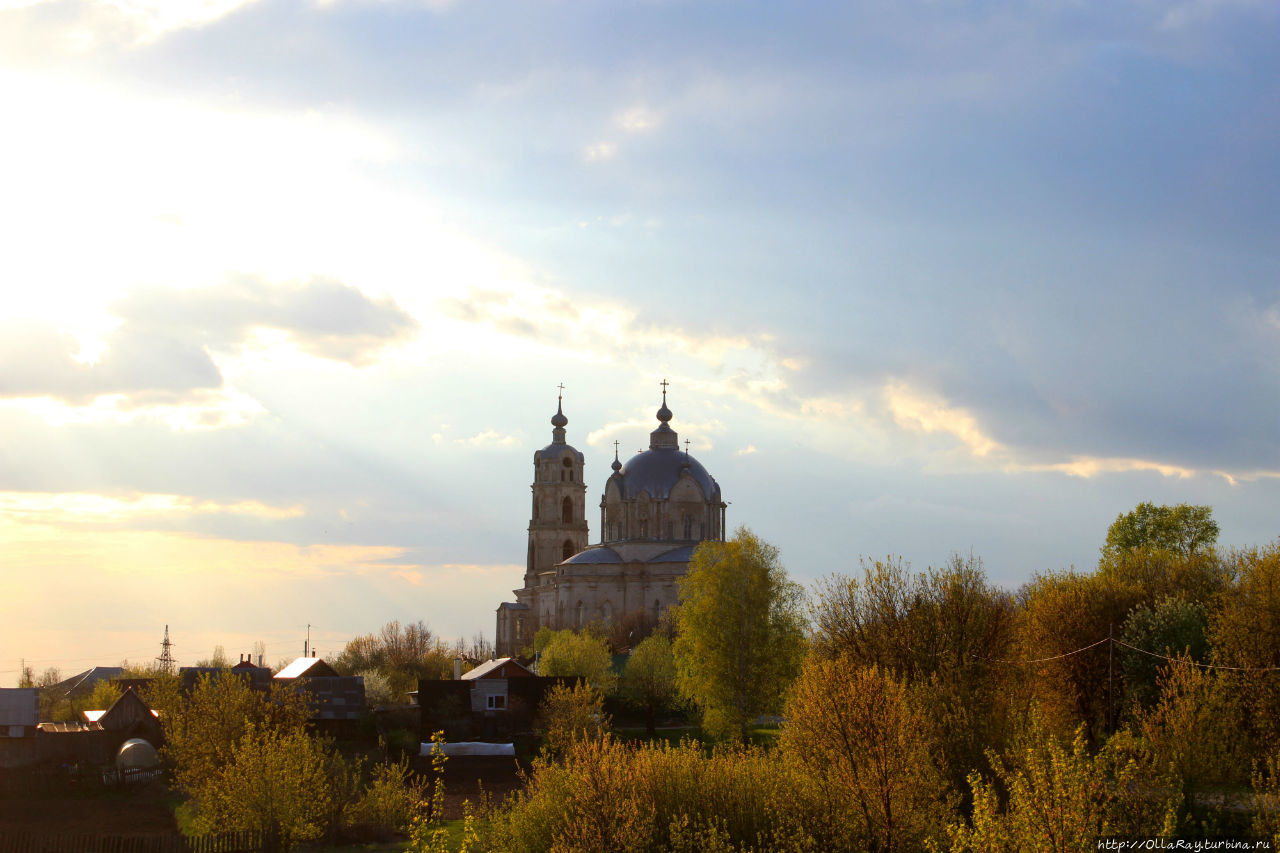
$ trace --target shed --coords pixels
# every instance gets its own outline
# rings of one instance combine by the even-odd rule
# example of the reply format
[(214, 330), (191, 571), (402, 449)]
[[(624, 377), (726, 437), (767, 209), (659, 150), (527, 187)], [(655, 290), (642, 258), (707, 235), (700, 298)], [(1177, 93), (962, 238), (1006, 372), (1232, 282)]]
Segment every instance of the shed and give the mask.
[(509, 679), (535, 678), (533, 673), (513, 658), (505, 657), (483, 663), (461, 676), (461, 680), (471, 682), (470, 704), (473, 712), (498, 711), (508, 711)]
[(0, 736), (13, 738), (34, 736), (39, 720), (39, 688), (0, 688)]

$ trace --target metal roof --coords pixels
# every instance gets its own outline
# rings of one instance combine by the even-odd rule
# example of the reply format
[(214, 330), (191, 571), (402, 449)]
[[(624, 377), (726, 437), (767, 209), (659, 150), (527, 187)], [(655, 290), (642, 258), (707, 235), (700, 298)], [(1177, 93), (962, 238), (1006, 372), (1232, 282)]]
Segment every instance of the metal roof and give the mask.
[(621, 479), (620, 490), (623, 499), (633, 500), (642, 492), (647, 492), (651, 499), (665, 500), (686, 469), (702, 491), (704, 500), (720, 501), (720, 490), (718, 485), (702, 464), (686, 452), (672, 447), (661, 447), (640, 452), (627, 461), (615, 476)]
[(583, 551), (563, 561), (563, 564), (588, 564), (619, 563), (623, 561), (616, 551), (608, 547), (598, 546)]

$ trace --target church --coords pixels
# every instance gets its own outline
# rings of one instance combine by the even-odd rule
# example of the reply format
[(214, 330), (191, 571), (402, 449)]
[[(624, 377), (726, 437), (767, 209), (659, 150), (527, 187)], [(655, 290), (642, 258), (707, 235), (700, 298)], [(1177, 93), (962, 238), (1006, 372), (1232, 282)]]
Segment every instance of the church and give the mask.
[(566, 441), (567, 422), (561, 397), (552, 421), (552, 443), (534, 453), (534, 476), (526, 569), (522, 588), (515, 590), (516, 602), (504, 602), (497, 607), (495, 650), (498, 657), (519, 655), (540, 627), (580, 628), (594, 621), (609, 624), (639, 610), (656, 621), (677, 599), (677, 580), (686, 574), (691, 556), (699, 541), (725, 539), (725, 503), (714, 477), (680, 445), (667, 404), (664, 380), (662, 404), (656, 414), (658, 425), (650, 434), (650, 445), (623, 464), (616, 452), (600, 503), (600, 543), (589, 546), (583, 454)]

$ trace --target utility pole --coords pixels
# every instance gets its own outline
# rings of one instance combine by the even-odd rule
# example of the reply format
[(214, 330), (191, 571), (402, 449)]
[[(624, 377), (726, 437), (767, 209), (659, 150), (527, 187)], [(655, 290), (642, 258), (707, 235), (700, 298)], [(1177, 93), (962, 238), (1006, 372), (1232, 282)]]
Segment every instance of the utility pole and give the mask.
[(175, 662), (171, 652), (172, 643), (169, 638), (169, 627), (166, 623), (164, 637), (162, 644), (162, 655), (156, 659), (161, 664), (159, 668), (162, 675), (167, 675), (173, 672)]

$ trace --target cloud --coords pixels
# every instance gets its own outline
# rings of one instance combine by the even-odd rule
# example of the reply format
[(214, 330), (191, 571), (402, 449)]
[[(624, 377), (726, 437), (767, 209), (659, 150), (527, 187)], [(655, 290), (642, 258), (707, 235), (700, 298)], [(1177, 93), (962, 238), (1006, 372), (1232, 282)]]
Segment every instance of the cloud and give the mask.
[(589, 163), (607, 161), (612, 159), (617, 155), (618, 149), (617, 145), (611, 142), (603, 141), (586, 146), (584, 150), (584, 159)]
[(467, 438), (454, 439), (454, 443), (480, 448), (505, 447), (518, 447), (521, 439), (512, 435), (503, 435), (492, 429), (487, 429), (475, 435)]
[(972, 455), (979, 457), (987, 456), (994, 450), (999, 449), (999, 445), (982, 431), (973, 415), (962, 409), (950, 406), (939, 400), (919, 393), (900, 383), (891, 383), (885, 389), (886, 404), (895, 421), (905, 429), (933, 433), (939, 432), (951, 435), (960, 441)]
[(306, 513), (300, 505), (272, 506), (256, 500), (245, 500), (228, 503), (171, 494), (142, 494), (116, 495), (83, 493), (0, 492), (0, 518), (21, 523), (75, 527), (85, 526), (100, 527), (118, 524), (135, 525), (138, 519), (156, 519), (197, 515), (217, 515), (242, 516), (271, 520), (298, 518)]
[(759, 450), (753, 445), (749, 445), (734, 452), (736, 456), (744, 456), (756, 454)]
[[(207, 26), (251, 4), (257, 0), (95, 0), (88, 0), (69, 10), (73, 24), (64, 31), (64, 44), (71, 48), (86, 48), (103, 39), (128, 44), (147, 44), (175, 31)], [(6, 0), (0, 3), (0, 11), (58, 5), (52, 0)]]
[(245, 275), (221, 285), (191, 289), (138, 287), (109, 307), (120, 323), (97, 339), (80, 339), (50, 324), (10, 324), (0, 332), (0, 398), (51, 398), (81, 406), (105, 395), (119, 395), (115, 409), (198, 401), (223, 387), (223, 377), (214, 357), (216, 353), (235, 353), (271, 338), (270, 332), (306, 354), (359, 367), (368, 364), (385, 348), (408, 338), (417, 330), (416, 321), (390, 299), (373, 299), (342, 282), (321, 278), (276, 284)]
[(643, 105), (637, 105), (621, 112), (615, 116), (615, 124), (621, 129), (630, 133), (643, 133), (655, 130), (662, 124), (661, 116)]

